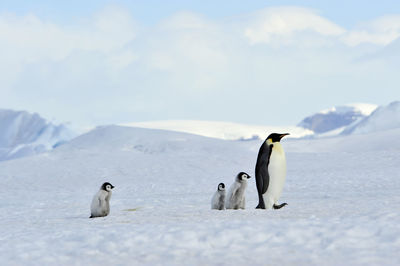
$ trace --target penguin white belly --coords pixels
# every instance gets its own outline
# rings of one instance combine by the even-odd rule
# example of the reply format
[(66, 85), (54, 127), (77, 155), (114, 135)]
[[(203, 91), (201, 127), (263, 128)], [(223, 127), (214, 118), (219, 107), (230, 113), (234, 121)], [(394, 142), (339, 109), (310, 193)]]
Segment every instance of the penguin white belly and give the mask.
[(236, 182), (230, 187), (228, 194), (226, 198), (226, 209), (245, 209), (245, 190), (247, 187), (247, 181), (243, 181), (242, 183)]
[(286, 161), (284, 152), (280, 143), (275, 143), (270, 158), (268, 167), (269, 177), (269, 185), (267, 190), (263, 197), (265, 204), (266, 209), (272, 208), (274, 204), (278, 201), (281, 195), (285, 181), (286, 177)]
[(211, 209), (215, 209), (222, 210), (225, 208), (225, 191), (216, 191), (212, 198), (211, 205)]
[(91, 214), (96, 217), (101, 216), (105, 216), (109, 214), (109, 203), (108, 201), (110, 196), (107, 192), (103, 191), (99, 191), (94, 197), (91, 204)]

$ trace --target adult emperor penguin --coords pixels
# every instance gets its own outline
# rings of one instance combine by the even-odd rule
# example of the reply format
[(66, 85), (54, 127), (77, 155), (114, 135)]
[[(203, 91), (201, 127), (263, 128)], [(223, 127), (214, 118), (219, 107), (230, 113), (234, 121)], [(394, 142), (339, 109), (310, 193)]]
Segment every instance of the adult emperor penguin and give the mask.
[(100, 188), (100, 189), (95, 195), (93, 198), (91, 205), (91, 214), (90, 218), (101, 217), (107, 216), (108, 215), (110, 211), (110, 207), (109, 203), (112, 193), (112, 189), (115, 187), (108, 182), (105, 182)]
[(211, 209), (224, 210), (225, 208), (225, 200), (226, 194), (225, 187), (224, 183), (220, 183), (217, 188), (217, 190), (214, 194), (211, 201)]
[(286, 174), (286, 163), (285, 154), (280, 142), (280, 140), (285, 136), (290, 134), (288, 133), (281, 134), (275, 133), (271, 133), (260, 147), (256, 164), (255, 172), (256, 176), (256, 184), (258, 192), (259, 202), (256, 208), (267, 209), (273, 208), (275, 209), (279, 209), (288, 204), (287, 203), (277, 204), (279, 199), (285, 182)]
[(235, 178), (235, 182), (233, 183), (229, 189), (226, 199), (226, 209), (245, 209), (245, 191), (247, 187), (247, 181), (250, 177), (247, 173), (243, 172), (240, 172)]

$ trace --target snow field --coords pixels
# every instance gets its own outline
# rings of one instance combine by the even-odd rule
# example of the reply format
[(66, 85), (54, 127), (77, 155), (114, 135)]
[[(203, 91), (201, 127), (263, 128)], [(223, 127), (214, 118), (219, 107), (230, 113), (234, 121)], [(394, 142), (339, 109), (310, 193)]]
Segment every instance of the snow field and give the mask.
[[(351, 142), (356, 147), (349, 150), (348, 137), (322, 140), (293, 140), (281, 141), (287, 153), (288, 173), (281, 201), (290, 204), (280, 210), (256, 210), (257, 196), (254, 175), (254, 166), (261, 141), (226, 141), (167, 131), (110, 126), (96, 129), (49, 153), (0, 163), (0, 175), (3, 185), (0, 227), (0, 265), (7, 265), (268, 265), (400, 265), (400, 216), (398, 210), (400, 203), (399, 155), (397, 143), (398, 131), (385, 132), (380, 135), (354, 137)], [(210, 200), (219, 182), (224, 182), (228, 188), (239, 171), (246, 171), (253, 177), (248, 181), (246, 210), (210, 211)], [(114, 184), (110, 215), (104, 218), (88, 219), (91, 199), (104, 180)], [(379, 142), (384, 135), (385, 141)]]

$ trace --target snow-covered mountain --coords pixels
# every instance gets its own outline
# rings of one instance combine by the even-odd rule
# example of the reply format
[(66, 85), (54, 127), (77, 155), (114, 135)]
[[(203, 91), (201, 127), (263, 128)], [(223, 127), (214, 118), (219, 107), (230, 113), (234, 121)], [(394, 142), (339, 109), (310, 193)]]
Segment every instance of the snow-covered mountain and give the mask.
[[(123, 126), (170, 130), (194, 134), (214, 138), (228, 140), (247, 140), (264, 139), (272, 132), (290, 132), (289, 138), (301, 138), (313, 136), (319, 137), (365, 133), (396, 128), (400, 127), (400, 102), (394, 102), (385, 107), (380, 107), (370, 104), (352, 104), (334, 107), (317, 113), (304, 119), (298, 126), (259, 126), (226, 122), (206, 121), (175, 120), (163, 121), (140, 122), (125, 124)], [(75, 136), (70, 130), (63, 125), (55, 125), (47, 121), (36, 114), (20, 111), (4, 110), (0, 109), (0, 160), (12, 159), (47, 151), (71, 139)]]
[(378, 108), (368, 116), (363, 119), (359, 122), (353, 125), (348, 126), (343, 132), (343, 134), (362, 134), (375, 132), (388, 130), (393, 129), (400, 128), (400, 101), (395, 101), (386, 106), (381, 106)]
[(123, 126), (138, 127), (154, 129), (161, 129), (194, 134), (209, 137), (227, 140), (249, 140), (257, 138), (261, 139), (265, 139), (269, 133), (276, 132), (290, 132), (289, 138), (320, 137), (329, 136), (334, 136), (342, 134), (349, 128), (353, 128), (365, 118), (369, 116), (378, 106), (373, 104), (357, 103), (348, 105), (336, 106), (319, 112), (305, 118), (296, 126), (270, 126), (242, 124), (229, 122), (209, 121), (177, 120), (138, 122), (121, 124)]
[(354, 125), (358, 123), (364, 118), (370, 115), (377, 107), (377, 105), (369, 104), (347, 104), (349, 105), (337, 106), (333, 107), (329, 109), (323, 110), (313, 115), (307, 117), (302, 120), (297, 126), (313, 131), (316, 135), (337, 135), (343, 132), (346, 127)]
[(353, 104), (336, 107), (321, 111), (311, 116), (305, 118), (298, 126), (306, 128), (313, 131), (314, 134), (310, 136), (319, 137), (358, 134), (364, 134), (400, 128), (400, 102), (396, 101), (384, 106), (380, 106), (369, 104)]
[(140, 127), (142, 128), (161, 129), (189, 133), (208, 137), (229, 140), (238, 140), (265, 139), (271, 132), (290, 132), (290, 136), (287, 138), (299, 138), (312, 135), (312, 131), (301, 127), (291, 126), (272, 126), (252, 125), (227, 122), (211, 121), (177, 120), (168, 120), (166, 121), (161, 121), (139, 122), (122, 124), (122, 126)]
[(228, 122), (206, 121), (176, 120), (140, 122), (122, 124), (122, 126), (137, 127), (169, 130), (194, 134), (209, 137), (227, 140), (240, 140), (265, 139), (271, 132), (290, 132), (289, 138), (306, 138), (311, 137), (316, 138), (375, 132), (383, 130), (398, 128), (400, 127), (400, 102), (394, 102), (386, 106), (379, 107), (373, 104), (360, 103), (337, 106), (321, 111), (305, 118), (296, 126), (266, 126), (241, 124)]
[(45, 120), (37, 114), (32, 114), (25, 111), (17, 111), (0, 109), (0, 160), (7, 160), (35, 154), (52, 149), (57, 146), (71, 139), (74, 135), (70, 130), (63, 125), (55, 125)]
[[(368, 134), (316, 139), (283, 139), (282, 143), (287, 155), (287, 177), (281, 200), (290, 204), (281, 210), (256, 210), (257, 194), (254, 176), (254, 166), (262, 140), (229, 141), (172, 131), (112, 126), (104, 126), (78, 137), (54, 150), (34, 156), (0, 162), (0, 176), (3, 183), (0, 226), (0, 265), (230, 265), (400, 265), (400, 214), (396, 208), (400, 203), (400, 184), (399, 129)], [(219, 183), (224, 182), (229, 188), (239, 170), (251, 174), (246, 192), (246, 210), (210, 210), (210, 200)], [(111, 214), (105, 218), (89, 219), (89, 209), (92, 197), (104, 181), (110, 181), (115, 187), (111, 201)]]

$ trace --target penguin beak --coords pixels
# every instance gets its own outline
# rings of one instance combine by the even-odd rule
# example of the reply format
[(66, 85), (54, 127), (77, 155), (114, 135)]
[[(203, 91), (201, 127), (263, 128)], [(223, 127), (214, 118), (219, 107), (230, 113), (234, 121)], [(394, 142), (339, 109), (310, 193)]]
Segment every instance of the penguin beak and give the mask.
[(111, 185), (112, 190), (115, 186)]
[(280, 139), (281, 139), (286, 136), (291, 134), (287, 133), (285, 133), (280, 135)]

